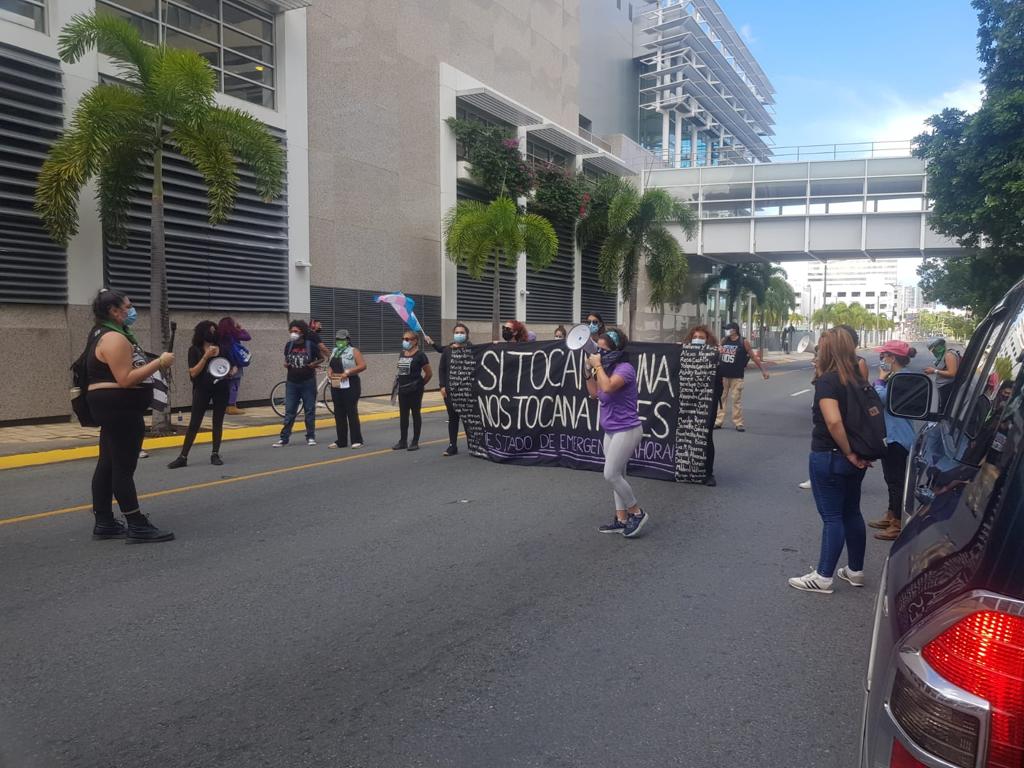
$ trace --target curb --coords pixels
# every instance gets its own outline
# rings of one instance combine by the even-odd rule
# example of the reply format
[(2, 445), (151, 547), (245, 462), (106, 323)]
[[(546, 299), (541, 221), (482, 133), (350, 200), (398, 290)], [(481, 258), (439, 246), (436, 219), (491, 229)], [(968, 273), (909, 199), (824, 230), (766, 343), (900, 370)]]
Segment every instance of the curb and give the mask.
[[(0, 456), (0, 470), (37, 466), (98, 457), (99, 451), (98, 444), (85, 447), (79, 447)], [(222, 442), (272, 436), (279, 434), (281, 425), (270, 424), (225, 430), (222, 438)], [(174, 436), (147, 438), (143, 444), (143, 450), (153, 450), (181, 446), (185, 440), (183, 434)], [(396, 410), (359, 416), (362, 423), (390, 420), (398, 418), (400, 412)], [(197, 435), (195, 444), (211, 443), (213, 433), (206, 431)], [(328, 428), (334, 426), (335, 422), (333, 418), (316, 420), (316, 428)], [(422, 407), (422, 413), (445, 412), (447, 407), (442, 405)]]

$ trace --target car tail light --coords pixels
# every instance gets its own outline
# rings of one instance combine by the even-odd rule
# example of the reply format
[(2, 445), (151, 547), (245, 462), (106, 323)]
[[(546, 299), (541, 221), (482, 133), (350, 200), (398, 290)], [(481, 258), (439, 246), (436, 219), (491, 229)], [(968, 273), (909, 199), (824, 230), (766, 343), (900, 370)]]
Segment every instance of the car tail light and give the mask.
[[(974, 768), (977, 758), (981, 725), (978, 718), (955, 709), (931, 693), (912, 676), (897, 670), (890, 702), (890, 706), (893, 716), (907, 735), (924, 751), (937, 756), (959, 768)], [(919, 763), (906, 763), (911, 766)]]
[(926, 644), (922, 649), (922, 656), (937, 673), (954, 685), (988, 702), (990, 709), (987, 768), (1018, 768), (1024, 764), (1024, 618), (990, 610), (982, 610), (969, 615)]
[(912, 756), (902, 744), (897, 740), (893, 741), (892, 753), (890, 763), (890, 768), (929, 768), (923, 763), (922, 763)]

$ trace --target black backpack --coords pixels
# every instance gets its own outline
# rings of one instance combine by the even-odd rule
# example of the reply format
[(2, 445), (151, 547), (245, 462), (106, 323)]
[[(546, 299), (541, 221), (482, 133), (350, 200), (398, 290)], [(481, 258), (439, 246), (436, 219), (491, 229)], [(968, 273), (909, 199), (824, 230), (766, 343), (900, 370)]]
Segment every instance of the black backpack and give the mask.
[(92, 415), (87, 402), (87, 393), (89, 384), (87, 363), (89, 355), (93, 353), (98, 340), (107, 329), (100, 327), (95, 327), (90, 332), (85, 350), (74, 362), (70, 367), (72, 381), (71, 400), (71, 408), (82, 427), (95, 427), (100, 426)]
[(884, 407), (878, 394), (872, 385), (858, 379), (847, 384), (847, 411), (844, 415), (843, 422), (852, 451), (862, 458), (868, 460), (882, 459), (886, 452), (886, 445), (885, 441), (887, 436), (884, 413)]

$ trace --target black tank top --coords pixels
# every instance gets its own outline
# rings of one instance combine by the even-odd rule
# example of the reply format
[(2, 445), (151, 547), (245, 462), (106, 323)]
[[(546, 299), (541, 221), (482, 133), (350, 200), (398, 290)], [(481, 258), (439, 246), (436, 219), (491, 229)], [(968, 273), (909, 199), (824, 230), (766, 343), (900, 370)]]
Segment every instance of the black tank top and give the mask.
[(96, 357), (96, 346), (103, 335), (112, 331), (108, 327), (96, 326), (90, 333), (88, 342), (89, 350), (86, 361), (87, 376), (89, 384), (98, 383), (116, 383), (116, 379), (108, 365)]
[(745, 369), (750, 358), (746, 350), (744, 337), (739, 337), (734, 341), (726, 339), (721, 342), (721, 358), (719, 368), (719, 373), (722, 378), (743, 378)]

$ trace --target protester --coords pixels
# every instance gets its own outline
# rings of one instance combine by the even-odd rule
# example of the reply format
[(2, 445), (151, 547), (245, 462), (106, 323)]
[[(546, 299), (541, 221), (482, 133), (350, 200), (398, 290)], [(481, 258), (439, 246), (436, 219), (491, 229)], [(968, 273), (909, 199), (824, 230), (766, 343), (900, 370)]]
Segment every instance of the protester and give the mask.
[(563, 324), (556, 327), (554, 332), (554, 336), (555, 340), (564, 340), (566, 336), (567, 331)]
[(287, 370), (285, 401), (285, 415), (279, 439), (272, 447), (282, 447), (288, 445), (300, 402), (304, 410), (307, 446), (316, 446), (315, 436), (316, 406), (316, 370), (322, 360), (320, 349), (323, 345), (314, 341), (309, 328), (303, 320), (293, 320), (289, 327), (289, 339), (284, 348), (284, 365)]
[(738, 323), (730, 322), (724, 326), (727, 336), (721, 341), (719, 371), (722, 381), (723, 389), (716, 418), (715, 429), (721, 428), (725, 422), (727, 402), (731, 397), (733, 405), (732, 412), (732, 420), (736, 430), (740, 432), (745, 432), (742, 404), (742, 399), (745, 369), (749, 361), (753, 360), (762, 373), (764, 380), (769, 380), (769, 375), (759, 355), (752, 348), (749, 341), (740, 336)]
[(588, 357), (590, 368), (586, 381), (589, 394), (600, 401), (600, 426), (604, 434), (604, 478), (612, 486), (615, 505), (615, 516), (612, 522), (598, 527), (601, 533), (621, 533), (628, 538), (637, 536), (649, 518), (640, 506), (626, 477), (627, 463), (642, 439), (642, 427), (637, 411), (637, 374), (626, 353), (627, 338), (620, 330), (608, 329), (596, 340), (600, 351)]
[(953, 390), (953, 384), (958, 373), (960, 357), (957, 353), (947, 348), (945, 339), (941, 337), (935, 337), (928, 342), (927, 347), (933, 354), (935, 358), (933, 365), (926, 367), (923, 371), (929, 375), (934, 375), (939, 394), (939, 409), (943, 410)]
[(218, 343), (218, 325), (206, 319), (195, 326), (191, 345), (188, 351), (189, 375), (192, 383), (193, 395), (189, 426), (180, 454), (167, 468), (174, 469), (186, 466), (188, 457), (208, 408), (212, 401), (212, 443), (211, 464), (219, 466), (224, 463), (219, 454), (222, 439), (224, 418), (230, 394), (230, 383), (227, 377), (215, 378), (208, 368), (210, 361), (223, 355)]
[(718, 406), (722, 397), (723, 388), (722, 379), (718, 369), (718, 340), (708, 327), (704, 325), (697, 325), (689, 330), (685, 336), (682, 343), (703, 347), (709, 347), (715, 350), (715, 357), (716, 373), (714, 378), (712, 399), (707, 422), (706, 476), (704, 482), (706, 486), (715, 487), (717, 483), (714, 473), (715, 454), (714, 437), (713, 433)]
[(591, 335), (591, 339), (596, 343), (597, 339), (605, 332), (606, 327), (602, 317), (598, 312), (589, 312), (587, 316), (586, 321)]
[[(888, 490), (888, 505), (885, 515), (880, 519), (869, 522), (868, 526), (881, 530), (874, 535), (876, 539), (891, 541), (897, 538), (901, 530), (901, 513), (903, 505), (903, 491), (908, 457), (915, 438), (915, 431), (909, 420), (891, 415), (886, 408), (885, 414), (886, 436), (886, 452), (882, 459), (883, 476)], [(885, 343), (880, 349), (880, 374), (874, 385), (883, 403), (887, 402), (888, 378), (907, 367), (917, 351), (904, 341), (892, 340)]]
[[(393, 446), (393, 450), (418, 450), (422, 424), (421, 408), (425, 387), (432, 377), (430, 362), (426, 355), (420, 348), (418, 334), (408, 330), (403, 333), (402, 348), (397, 364), (397, 374), (392, 395), (397, 393), (400, 415), (401, 440)], [(411, 442), (407, 441), (410, 416), (413, 424), (413, 437)]]
[(322, 333), (322, 324), (318, 319), (312, 318), (308, 324), (307, 338), (316, 345), (322, 359), (325, 360), (329, 357), (330, 352), (322, 340), (321, 331)]
[[(860, 509), (861, 487), (869, 462), (852, 451), (844, 423), (853, 404), (849, 402), (848, 387), (862, 383), (855, 364), (855, 350), (850, 336), (841, 330), (833, 329), (822, 334), (817, 358), (811, 448), (809, 464), (813, 496), (824, 525), (818, 566), (806, 575), (789, 579), (789, 585), (800, 590), (831, 594), (834, 575), (856, 586), (864, 586), (863, 566), (866, 543), (866, 528)], [(849, 565), (835, 570), (845, 544)]]
[(234, 318), (229, 316), (221, 319), (218, 325), (218, 332), (219, 344), (224, 354), (232, 364), (233, 368), (229, 378), (229, 398), (226, 413), (230, 415), (244, 415), (245, 410), (237, 406), (241, 379), (248, 360), (242, 359), (241, 355), (245, 350), (240, 348), (242, 342), (251, 341), (252, 337)]
[(507, 321), (503, 324), (502, 331), (502, 340), (509, 343), (521, 343), (529, 341), (529, 333), (525, 324), (519, 321)]
[[(98, 461), (92, 479), (92, 502), (95, 519), (93, 539), (126, 538), (129, 543), (169, 542), (175, 534), (154, 526), (140, 510), (134, 477), (145, 433), (144, 413), (151, 405), (153, 394), (151, 377), (159, 371), (165, 371), (173, 365), (174, 355), (168, 351), (148, 362), (131, 328), (138, 315), (127, 295), (119, 291), (104, 289), (97, 294), (92, 306), (95, 322), (86, 350), (87, 391), (86, 402), (91, 415), (100, 428)], [(115, 497), (128, 525), (123, 525), (114, 519), (112, 505)]]
[(444, 401), (448, 416), (449, 443), (443, 454), (446, 458), (458, 454), (458, 447), (459, 415), (454, 406), (449, 388), (448, 374), (452, 349), (459, 349), (469, 344), (469, 332), (468, 327), (461, 323), (457, 323), (453, 328), (453, 342), (448, 346), (437, 345), (427, 334), (424, 338), (441, 356), (439, 367), (439, 375), (440, 393)]
[(336, 428), (336, 441), (327, 446), (332, 449), (347, 447), (351, 434), (351, 448), (356, 449), (363, 445), (358, 409), (361, 392), (361, 382), (359, 374), (367, 369), (362, 353), (352, 345), (349, 330), (340, 328), (335, 335), (335, 345), (329, 356), (328, 365)]

